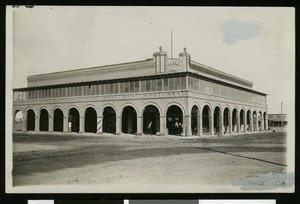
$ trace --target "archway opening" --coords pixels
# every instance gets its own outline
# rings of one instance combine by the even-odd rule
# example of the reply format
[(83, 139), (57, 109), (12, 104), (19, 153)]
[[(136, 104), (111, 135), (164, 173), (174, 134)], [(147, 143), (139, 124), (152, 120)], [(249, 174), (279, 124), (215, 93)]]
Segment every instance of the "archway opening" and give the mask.
[(257, 131), (257, 124), (256, 126), (257, 122), (257, 116), (256, 111), (254, 111), (252, 116), (253, 118), (253, 130), (256, 131)]
[(261, 111), (259, 111), (258, 114), (258, 130), (261, 131), (262, 130), (263, 120), (263, 116)]
[(49, 125), (49, 115), (47, 110), (45, 109), (41, 109), (40, 112), (40, 131), (48, 131)]
[(160, 132), (160, 117), (159, 110), (153, 105), (147, 105), (145, 109), (143, 115), (143, 133), (146, 134), (151, 134), (149, 135), (155, 134), (159, 132)]
[(250, 131), (250, 116), (251, 114), (249, 109), (247, 112), (247, 131)]
[(199, 109), (196, 105), (194, 105), (191, 111), (191, 125), (192, 135), (197, 135), (200, 129), (200, 127), (198, 127), (198, 123)]
[(237, 132), (238, 129), (237, 124), (237, 110), (235, 109), (233, 109), (232, 118), (232, 132)]
[(126, 106), (123, 110), (122, 115), (122, 131), (123, 133), (134, 134), (137, 132), (137, 114), (134, 108), (130, 106)]
[(115, 110), (111, 107), (106, 107), (103, 112), (103, 132), (115, 134), (116, 132), (116, 115)]
[(69, 132), (79, 132), (79, 113), (77, 109), (76, 108), (72, 108), (69, 110), (68, 119), (68, 128)]
[(181, 135), (182, 131), (183, 131), (182, 127), (183, 121), (183, 114), (181, 108), (176, 105), (173, 105), (168, 108), (167, 113), (166, 122), (169, 136), (170, 135)]
[(230, 133), (229, 119), (230, 115), (229, 109), (226, 107), (223, 114), (223, 118), (224, 132), (225, 134)]
[(210, 117), (209, 119), (211, 112), (211, 111), (208, 105), (205, 105), (202, 112), (202, 130), (203, 134), (209, 134), (209, 129), (211, 124), (210, 123), (209, 121)]
[(240, 130), (244, 132), (245, 132), (245, 128), (244, 117), (244, 111), (245, 110), (241, 109), (240, 114)]
[(63, 132), (63, 114), (62, 110), (57, 108), (57, 109), (54, 110), (53, 119), (53, 131), (58, 132)]
[(34, 111), (30, 109), (30, 110), (27, 111), (27, 131), (34, 131), (35, 129), (35, 115)]
[(23, 123), (23, 115), (21, 111), (20, 110), (16, 110), (18, 111), (15, 111), (14, 118), (14, 131), (22, 131)]
[(87, 132), (96, 133), (97, 131), (97, 113), (94, 108), (90, 107), (86, 109), (85, 114), (85, 132)]
[(220, 134), (221, 128), (221, 117), (220, 119), (221, 115), (221, 111), (219, 107), (215, 107), (214, 112), (214, 134)]

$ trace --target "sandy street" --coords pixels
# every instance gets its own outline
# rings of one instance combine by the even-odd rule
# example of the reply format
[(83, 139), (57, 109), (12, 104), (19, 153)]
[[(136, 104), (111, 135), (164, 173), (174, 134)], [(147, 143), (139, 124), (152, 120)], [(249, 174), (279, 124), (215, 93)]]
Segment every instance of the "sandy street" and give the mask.
[(139, 185), (143, 184), (152, 185), (183, 185), (187, 184), (194, 185), (232, 185), (243, 178), (254, 177), (259, 174), (280, 173), (284, 172), (286, 168), (286, 133), (263, 133), (234, 136), (214, 137), (201, 137), (186, 138), (170, 136), (166, 137), (150, 136), (133, 136), (125, 135), (121, 136), (103, 135), (99, 136), (91, 135), (58, 135), (14, 134), (13, 175), (13, 186), (42, 185), (73, 185), (82, 184), (86, 185), (113, 184), (119, 185), (128, 184)]

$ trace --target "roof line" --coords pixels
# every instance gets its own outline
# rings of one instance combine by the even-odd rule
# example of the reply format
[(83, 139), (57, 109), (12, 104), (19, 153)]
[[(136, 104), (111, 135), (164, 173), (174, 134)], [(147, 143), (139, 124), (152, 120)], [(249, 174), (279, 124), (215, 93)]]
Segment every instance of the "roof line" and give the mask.
[(252, 85), (254, 84), (252, 82), (236, 76), (232, 75), (216, 69), (206, 65), (199, 63), (195, 61), (190, 60), (192, 61), (190, 62), (192, 62), (199, 65), (205, 67), (203, 68), (207, 68), (220, 73), (224, 74), (224, 75), (232, 77), (243, 81)]
[(149, 62), (152, 60), (148, 59), (147, 60), (143, 60), (137, 61), (129, 62), (114, 64), (106, 65), (91, 67), (77, 69), (62, 71), (48, 73), (33, 75), (28, 76), (27, 78), (31, 78), (33, 77), (47, 75), (63, 73), (73, 72), (86, 70), (90, 70), (100, 68), (110, 67), (123, 65), (137, 63), (145, 62)]

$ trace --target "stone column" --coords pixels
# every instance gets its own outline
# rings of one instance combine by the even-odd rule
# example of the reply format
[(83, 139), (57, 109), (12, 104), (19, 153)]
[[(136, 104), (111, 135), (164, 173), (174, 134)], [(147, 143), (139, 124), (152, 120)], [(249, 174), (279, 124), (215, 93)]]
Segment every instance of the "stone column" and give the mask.
[(85, 117), (80, 117), (79, 131), (79, 133), (84, 133), (85, 132), (84, 127), (85, 129)]
[(25, 116), (23, 119), (22, 128), (22, 132), (26, 132), (27, 130), (27, 119)]
[(222, 137), (223, 133), (223, 117), (221, 117), (223, 116), (219, 117), (219, 121), (220, 119), (219, 124), (220, 128), (219, 129), (219, 133)]
[(53, 132), (53, 115), (49, 115), (49, 119), (48, 128), (48, 132)]
[(253, 132), (253, 116), (250, 116), (250, 131)]
[(267, 131), (268, 129), (268, 118), (266, 113), (265, 123), (266, 129)]
[(121, 134), (122, 126), (122, 117), (121, 116), (117, 116), (116, 119), (116, 135), (120, 135)]
[(183, 126), (182, 124), (183, 132), (183, 136), (190, 136), (191, 134), (191, 116), (189, 115), (185, 115), (183, 119)]
[(212, 135), (213, 135), (213, 131), (214, 123), (213, 116), (209, 116), (209, 134)]
[(197, 130), (198, 130), (197, 134), (198, 136), (202, 136), (202, 116), (197, 116)]
[(236, 117), (237, 123), (237, 133), (240, 133), (240, 118), (238, 117)]
[(230, 117), (228, 117), (229, 130), (228, 133), (231, 134), (232, 132), (232, 118)]
[(69, 117), (65, 116), (63, 118), (63, 132), (65, 133), (69, 132), (68, 129), (68, 118)]
[(103, 118), (100, 116), (98, 116), (97, 119), (97, 134), (102, 134), (103, 132)]
[(160, 116), (160, 136), (165, 136), (166, 134), (166, 117), (164, 116)]
[(137, 116), (137, 135), (140, 135), (141, 137), (142, 133), (142, 128), (143, 130), (142, 125), (142, 116)]
[(256, 131), (258, 131), (258, 116), (256, 116)]
[(35, 132), (41, 131), (39, 130), (40, 126), (39, 128), (40, 124), (40, 120), (39, 116), (36, 116), (35, 119)]
[(262, 115), (261, 122), (261, 129), (264, 130), (265, 129), (264, 126), (264, 117)]
[(246, 134), (247, 130), (247, 118), (245, 113), (244, 116), (245, 114), (244, 119), (244, 131)]

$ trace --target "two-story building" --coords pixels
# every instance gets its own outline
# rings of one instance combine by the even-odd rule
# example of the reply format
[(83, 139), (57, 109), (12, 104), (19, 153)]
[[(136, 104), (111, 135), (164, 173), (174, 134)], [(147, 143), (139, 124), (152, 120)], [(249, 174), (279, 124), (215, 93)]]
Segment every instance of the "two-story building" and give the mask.
[[(184, 50), (177, 59), (168, 58), (166, 53), (161, 49), (153, 54), (153, 58), (140, 61), (67, 71), (31, 76), (27, 77), (28, 87), (13, 89), (13, 116), (22, 115), (20, 119), (14, 121), (14, 131), (31, 132), (45, 131), (50, 132), (76, 132), (80, 133), (89, 132), (98, 134), (111, 133), (118, 135), (123, 133), (140, 135), (147, 134), (165, 135), (167, 134), (188, 136), (192, 135), (239, 134), (257, 131), (268, 130), (266, 94), (253, 90), (251, 82), (214, 69), (191, 60), (191, 55)], [(17, 123), (21, 124), (21, 128), (17, 128)]]

